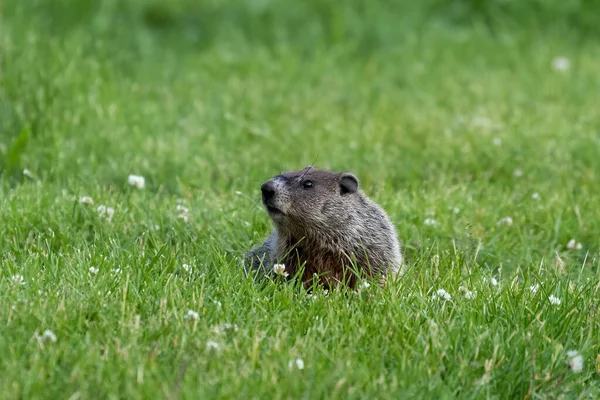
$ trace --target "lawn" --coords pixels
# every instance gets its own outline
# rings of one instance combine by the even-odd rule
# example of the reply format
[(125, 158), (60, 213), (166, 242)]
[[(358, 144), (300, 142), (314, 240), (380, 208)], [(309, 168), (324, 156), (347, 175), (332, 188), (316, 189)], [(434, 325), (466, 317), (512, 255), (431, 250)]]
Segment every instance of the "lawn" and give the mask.
[[(190, 0), (156, 1), (5, 0), (0, 7), (0, 398), (10, 399), (223, 398), (534, 399), (600, 398), (600, 74), (600, 8), (594, 2), (468, 0), (383, 1)], [(315, 291), (311, 297), (298, 285), (267, 282), (259, 285), (243, 274), (239, 258), (268, 235), (272, 226), (260, 202), (260, 183), (283, 171), (309, 166), (355, 173), (364, 192), (386, 210), (397, 229), (408, 265), (406, 276), (382, 289), (373, 284), (356, 290)], [(145, 185), (130, 185), (129, 175), (143, 176)]]

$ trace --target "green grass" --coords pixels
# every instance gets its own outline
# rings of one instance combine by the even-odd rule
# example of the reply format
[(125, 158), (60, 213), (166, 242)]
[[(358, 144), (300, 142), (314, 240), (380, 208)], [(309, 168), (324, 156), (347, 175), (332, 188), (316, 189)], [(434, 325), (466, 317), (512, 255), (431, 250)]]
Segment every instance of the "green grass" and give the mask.
[[(3, 3), (0, 38), (0, 398), (171, 398), (598, 398), (600, 394), (600, 271), (600, 142), (598, 10), (594, 3), (463, 1), (386, 2), (270, 1), (107, 1), (101, 2), (13, 0)], [(341, 290), (309, 298), (300, 287), (273, 283), (257, 285), (243, 275), (237, 258), (269, 235), (270, 223), (259, 202), (259, 184), (283, 170), (298, 169), (314, 162), (317, 167), (351, 171), (359, 177), (362, 189), (387, 210), (399, 233), (409, 265), (407, 276), (383, 290), (373, 285), (356, 293)], [(569, 349), (583, 356), (583, 369), (579, 374), (568, 369)], [(554, 71), (551, 61), (559, 55), (571, 60), (568, 71)], [(147, 187), (138, 189), (127, 184), (128, 174), (144, 175)], [(99, 204), (115, 208), (110, 222), (97, 213)], [(189, 222), (178, 217), (177, 204), (189, 207)], [(433, 296), (441, 288), (451, 294), (450, 302)], [(304, 369), (288, 368), (295, 359), (303, 359)], [(583, 244), (581, 249), (566, 248), (572, 238)], [(42, 339), (45, 329), (54, 332), (56, 341)], [(79, 203), (82, 196), (92, 196), (94, 205)], [(512, 225), (497, 225), (503, 217), (512, 217)], [(563, 300), (551, 305), (550, 295)], [(186, 318), (191, 309), (199, 318)], [(477, 294), (469, 300), (463, 290)]]

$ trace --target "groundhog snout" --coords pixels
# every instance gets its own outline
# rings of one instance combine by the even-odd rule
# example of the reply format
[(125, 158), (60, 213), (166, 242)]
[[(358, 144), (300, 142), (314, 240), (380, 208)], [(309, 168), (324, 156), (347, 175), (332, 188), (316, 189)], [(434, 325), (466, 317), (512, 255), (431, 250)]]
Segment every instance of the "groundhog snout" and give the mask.
[(263, 203), (268, 204), (275, 198), (275, 186), (272, 181), (268, 181), (264, 183), (261, 185), (260, 190), (262, 193)]

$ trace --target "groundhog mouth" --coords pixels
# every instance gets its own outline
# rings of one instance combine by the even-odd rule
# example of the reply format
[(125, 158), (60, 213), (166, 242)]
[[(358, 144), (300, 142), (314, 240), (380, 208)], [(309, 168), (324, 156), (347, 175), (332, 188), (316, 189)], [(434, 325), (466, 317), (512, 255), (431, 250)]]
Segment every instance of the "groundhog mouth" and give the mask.
[(280, 209), (267, 204), (265, 204), (265, 206), (269, 214), (277, 215), (281, 215), (284, 213)]

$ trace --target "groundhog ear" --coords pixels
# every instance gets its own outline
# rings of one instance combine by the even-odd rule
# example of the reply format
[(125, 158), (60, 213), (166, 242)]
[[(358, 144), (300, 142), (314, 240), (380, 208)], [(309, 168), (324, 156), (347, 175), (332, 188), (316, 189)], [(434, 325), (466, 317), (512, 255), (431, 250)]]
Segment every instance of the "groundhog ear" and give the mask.
[(341, 175), (340, 183), (341, 195), (349, 194), (354, 193), (358, 190), (358, 179), (353, 175), (349, 173), (345, 173)]

